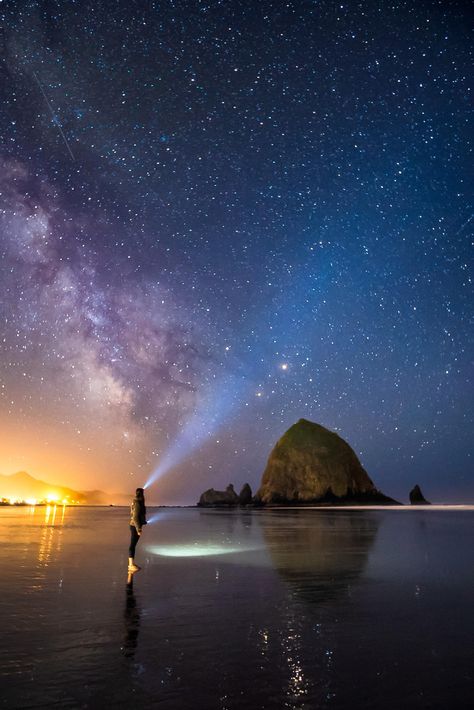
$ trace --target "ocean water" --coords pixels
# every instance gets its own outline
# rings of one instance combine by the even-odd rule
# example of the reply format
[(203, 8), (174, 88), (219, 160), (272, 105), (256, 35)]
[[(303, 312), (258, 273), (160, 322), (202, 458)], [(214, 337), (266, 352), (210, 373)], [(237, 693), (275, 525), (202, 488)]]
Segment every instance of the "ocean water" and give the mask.
[(143, 568), (131, 578), (127, 576), (128, 510), (123, 508), (0, 508), (1, 547), (0, 605), (1, 619), (0, 668), (0, 708), (161, 708), (165, 710), (367, 708), (469, 708), (474, 697), (474, 509), (384, 509), (221, 511), (190, 509), (148, 510), (150, 519), (137, 548), (136, 560)]

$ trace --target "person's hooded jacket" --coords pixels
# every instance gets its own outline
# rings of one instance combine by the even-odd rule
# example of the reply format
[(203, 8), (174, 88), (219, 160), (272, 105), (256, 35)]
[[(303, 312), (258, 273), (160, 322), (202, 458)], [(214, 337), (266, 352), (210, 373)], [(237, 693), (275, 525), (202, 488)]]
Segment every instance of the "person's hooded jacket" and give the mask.
[(134, 525), (138, 533), (141, 533), (142, 526), (147, 524), (146, 517), (146, 509), (145, 504), (143, 498), (135, 496), (132, 502), (131, 507), (131, 514), (130, 525)]

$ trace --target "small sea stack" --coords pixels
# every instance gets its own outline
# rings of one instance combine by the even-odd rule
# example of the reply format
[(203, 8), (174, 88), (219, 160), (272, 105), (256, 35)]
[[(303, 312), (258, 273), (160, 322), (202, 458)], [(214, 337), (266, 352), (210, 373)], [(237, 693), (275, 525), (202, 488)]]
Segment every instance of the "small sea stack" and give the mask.
[(252, 491), (250, 485), (247, 483), (245, 483), (242, 488), (239, 495), (239, 506), (245, 506), (250, 505), (252, 501)]
[(411, 505), (431, 505), (431, 503), (425, 499), (423, 495), (419, 485), (418, 484), (409, 492), (409, 497)]

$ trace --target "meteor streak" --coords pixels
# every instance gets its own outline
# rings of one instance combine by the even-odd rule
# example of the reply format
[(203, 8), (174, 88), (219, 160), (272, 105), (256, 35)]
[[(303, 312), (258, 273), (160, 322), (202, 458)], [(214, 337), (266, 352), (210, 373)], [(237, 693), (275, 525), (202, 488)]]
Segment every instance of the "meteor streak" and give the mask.
[(51, 114), (53, 124), (56, 125), (64, 142), (69, 153), (73, 161), (75, 161), (75, 157), (71, 149), (68, 141), (65, 135), (59, 120), (56, 115), (50, 103), (42, 85), (36, 73), (33, 72), (34, 77), (38, 85), (46, 103)]

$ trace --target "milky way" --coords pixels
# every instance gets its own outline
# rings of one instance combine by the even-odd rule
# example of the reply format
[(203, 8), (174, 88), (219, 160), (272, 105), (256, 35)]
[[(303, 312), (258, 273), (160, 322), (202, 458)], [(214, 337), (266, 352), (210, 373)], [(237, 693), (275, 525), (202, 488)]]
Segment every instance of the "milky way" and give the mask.
[(470, 4), (461, 2), (336, 3), (328, 2), (51, 2), (9, 3), (4, 12), (1, 124), (1, 310), (3, 326), (0, 356), (0, 473), (20, 470), (79, 487), (126, 491), (161, 470), (154, 495), (159, 502), (193, 502), (203, 488), (258, 483), (271, 446), (289, 425), (303, 416), (337, 431), (353, 445), (378, 487), (402, 499), (417, 481), (430, 498), (451, 501), (474, 497), (471, 450), (472, 286), (470, 272), (474, 208), (472, 197)]

